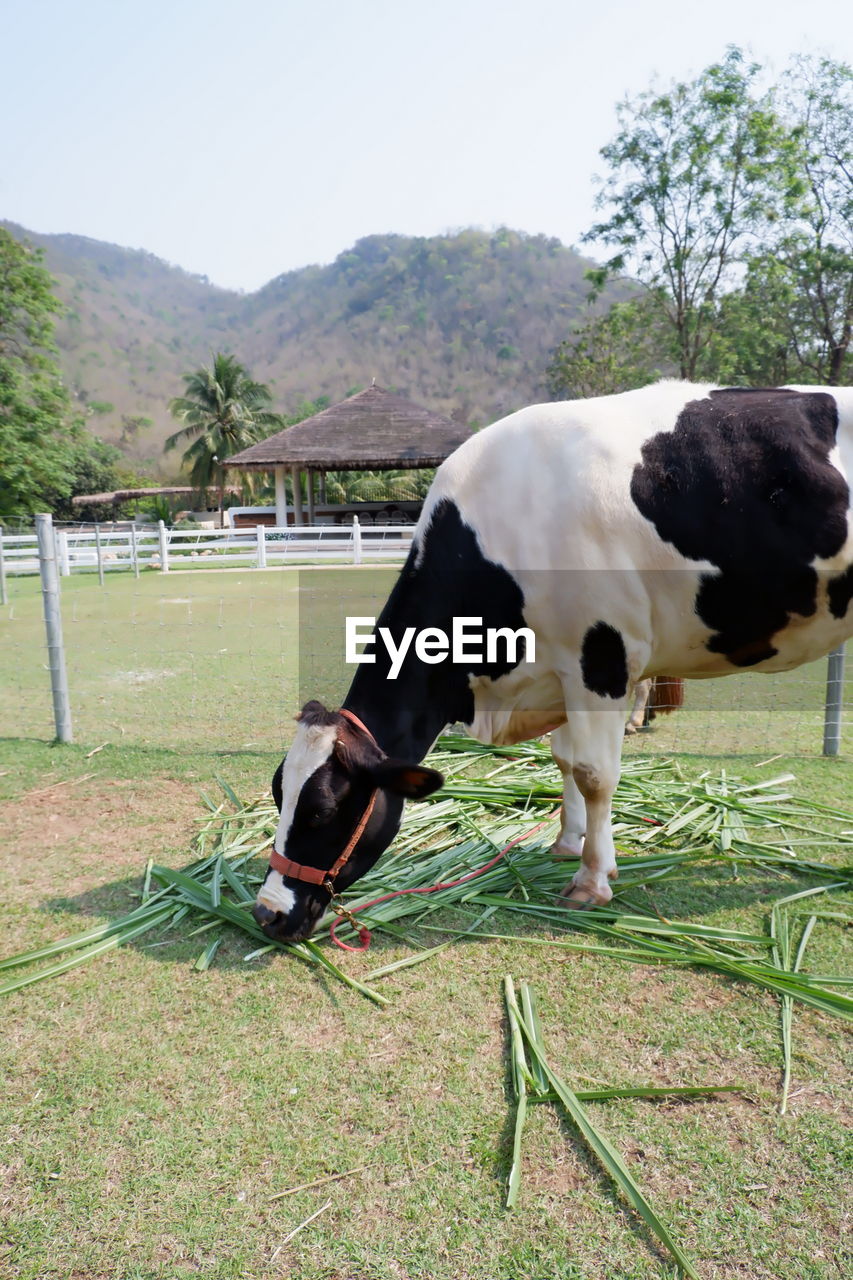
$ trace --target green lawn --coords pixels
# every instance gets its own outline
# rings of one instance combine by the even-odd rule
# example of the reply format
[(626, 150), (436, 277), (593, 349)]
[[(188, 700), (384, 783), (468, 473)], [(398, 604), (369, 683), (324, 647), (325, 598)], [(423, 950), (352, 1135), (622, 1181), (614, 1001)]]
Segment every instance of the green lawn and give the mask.
[[(529, 979), (536, 989), (552, 1061), (573, 1086), (743, 1082), (745, 1093), (686, 1103), (620, 1102), (589, 1106), (706, 1280), (838, 1280), (849, 1272), (842, 1227), (849, 1208), (848, 1046), (839, 1021), (797, 1007), (794, 1014), (794, 1074), (789, 1114), (777, 1115), (781, 1057), (778, 1001), (772, 995), (707, 973), (630, 964), (536, 946), (533, 929), (515, 942), (462, 940), (425, 963), (379, 981), (391, 1004), (383, 1011), (283, 954), (246, 962), (247, 939), (230, 933), (207, 973), (193, 968), (210, 935), (193, 936), (189, 921), (4, 999), (4, 1144), (0, 1164), (0, 1274), (14, 1280), (269, 1280), (662, 1280), (674, 1270), (553, 1107), (533, 1108), (526, 1135), (522, 1192), (515, 1214), (502, 1209), (511, 1156), (512, 1103), (501, 985), (505, 973)], [(53, 747), (37, 583), (12, 581), (10, 610), (0, 623), (0, 811), (3, 817), (4, 956), (117, 917), (137, 904), (147, 858), (183, 866), (219, 774), (246, 797), (266, 791), (304, 681), (325, 670), (321, 636), (299, 655), (297, 577), (275, 572), (130, 577), (64, 580), (63, 599), (78, 746)], [(733, 681), (688, 686), (688, 708), (626, 746), (629, 752), (673, 752), (691, 776), (707, 768), (754, 779), (791, 770), (798, 794), (853, 809), (853, 751), (834, 761), (797, 754), (803, 706), (736, 708)], [(660, 883), (652, 899), (661, 915), (762, 931), (773, 900), (815, 881), (704, 867)], [(806, 968), (825, 973), (850, 968), (842, 922), (820, 921)], [(377, 935), (368, 953), (337, 958), (356, 977), (436, 939), (425, 934), (408, 942)], [(360, 1167), (347, 1178), (273, 1199), (289, 1188)], [(820, 691), (821, 671), (797, 684), (794, 703)]]
[[(75, 740), (93, 746), (105, 742), (153, 746), (275, 749), (289, 740), (294, 712), (306, 697), (340, 698), (347, 684), (342, 662), (344, 616), (352, 613), (378, 614), (394, 576), (392, 568), (156, 573), (107, 575), (103, 589), (91, 573), (62, 579), (63, 625)], [(762, 759), (777, 753), (815, 755), (821, 752), (826, 662), (822, 661), (781, 676), (748, 675), (688, 683), (685, 707), (627, 745), (627, 750), (747, 755)], [(0, 727), (14, 736), (50, 737), (53, 723), (38, 578), (10, 579), (10, 604), (0, 612)], [(847, 710), (853, 705), (853, 676), (847, 676)], [(853, 751), (853, 722), (846, 730)]]

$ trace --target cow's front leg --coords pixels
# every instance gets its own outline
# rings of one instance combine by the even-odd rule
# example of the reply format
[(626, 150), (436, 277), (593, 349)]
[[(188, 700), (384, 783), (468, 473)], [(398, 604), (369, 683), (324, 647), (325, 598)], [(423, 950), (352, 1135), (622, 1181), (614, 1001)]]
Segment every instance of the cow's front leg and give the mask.
[(606, 710), (590, 712), (576, 712), (570, 716), (573, 744), (572, 761), (572, 777), (584, 802), (586, 814), (586, 835), (583, 843), (581, 866), (559, 898), (562, 903), (573, 908), (605, 905), (613, 898), (610, 882), (617, 874), (616, 854), (612, 831), (612, 799), (619, 777), (625, 706), (624, 701)]
[(584, 800), (575, 782), (572, 770), (573, 763), (571, 754), (573, 747), (569, 725), (563, 725), (552, 732), (550, 740), (552, 755), (561, 772), (563, 780), (563, 801), (561, 809), (561, 824), (560, 833), (550, 852), (556, 858), (577, 859), (581, 857), (586, 826), (586, 810)]

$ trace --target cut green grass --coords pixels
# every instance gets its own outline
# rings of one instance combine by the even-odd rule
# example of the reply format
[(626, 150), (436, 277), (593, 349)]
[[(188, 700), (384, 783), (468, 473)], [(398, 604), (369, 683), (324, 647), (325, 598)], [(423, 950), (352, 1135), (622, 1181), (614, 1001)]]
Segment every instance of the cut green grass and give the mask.
[[(604, 1171), (610, 1177), (654, 1235), (674, 1258), (681, 1272), (695, 1280), (699, 1280), (698, 1274), (640, 1188), (617, 1149), (593, 1123), (583, 1105), (582, 1099), (554, 1069), (546, 1056), (541, 1028), (532, 991), (528, 983), (521, 983), (520, 991), (524, 1012), (519, 1007), (513, 978), (507, 976), (504, 981), (504, 997), (510, 1028), (512, 1072), (516, 1109), (512, 1166), (508, 1185), (507, 1208), (515, 1207), (520, 1185), (521, 1145), (528, 1097), (535, 1102), (559, 1100)], [(599, 1096), (619, 1096), (599, 1090)]]

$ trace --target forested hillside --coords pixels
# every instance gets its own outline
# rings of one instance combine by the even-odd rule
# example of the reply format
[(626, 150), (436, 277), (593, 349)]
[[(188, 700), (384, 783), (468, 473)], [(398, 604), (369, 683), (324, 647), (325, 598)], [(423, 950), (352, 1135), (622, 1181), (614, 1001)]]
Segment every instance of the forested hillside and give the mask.
[[(251, 296), (227, 291), (147, 254), (72, 235), (40, 236), (5, 223), (14, 234), (42, 247), (67, 312), (56, 328), (62, 364), (72, 396), (88, 411), (92, 431), (120, 445), (129, 458), (163, 469), (162, 442), (176, 427), (167, 410), (168, 401), (183, 390), (181, 375), (208, 361), (213, 350), (231, 351), (274, 391), (275, 407), (289, 414), (304, 400), (327, 394), (334, 401), (373, 379), (435, 409), (480, 424), (547, 394), (545, 372), (549, 355), (584, 311), (586, 260), (556, 240), (503, 229), (492, 234), (472, 229), (430, 239), (378, 234), (361, 240), (327, 267), (313, 266), (281, 275)], [(174, 470), (174, 454), (165, 463)]]

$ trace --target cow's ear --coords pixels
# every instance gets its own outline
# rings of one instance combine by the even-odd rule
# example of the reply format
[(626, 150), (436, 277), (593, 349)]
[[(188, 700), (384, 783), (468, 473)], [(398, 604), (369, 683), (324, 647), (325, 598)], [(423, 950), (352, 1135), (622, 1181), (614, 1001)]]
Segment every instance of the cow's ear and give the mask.
[(438, 771), (422, 766), (388, 758), (372, 767), (368, 772), (373, 784), (409, 799), (423, 799), (442, 786), (444, 782), (444, 776)]

